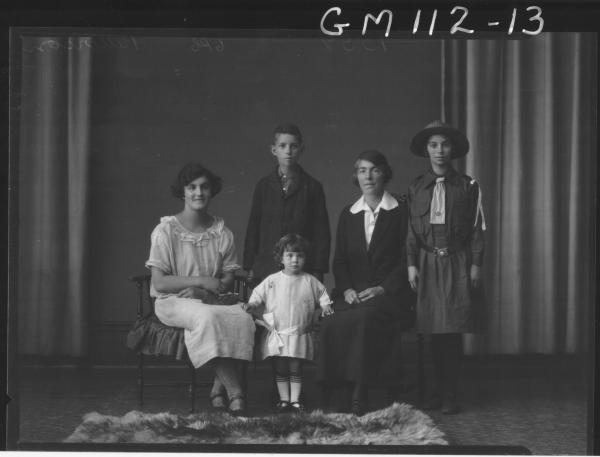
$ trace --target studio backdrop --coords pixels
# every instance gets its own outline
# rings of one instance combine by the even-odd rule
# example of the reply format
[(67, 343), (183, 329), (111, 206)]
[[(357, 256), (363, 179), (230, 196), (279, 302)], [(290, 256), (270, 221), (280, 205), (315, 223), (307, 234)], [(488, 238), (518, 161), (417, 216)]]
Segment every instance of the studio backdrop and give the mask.
[(429, 121), (443, 117), (468, 133), (472, 151), (459, 167), (481, 182), (486, 219), (485, 298), (482, 308), (486, 331), (469, 338), (470, 353), (574, 353), (588, 350), (594, 293), (595, 169), (596, 41), (591, 34), (546, 34), (527, 40), (358, 40), (344, 41), (297, 38), (210, 36), (157, 36), (150, 33), (41, 36), (30, 30), (14, 34), (20, 60), (10, 95), (17, 98), (17, 150), (12, 150), (13, 172), (18, 173), (18, 209), (10, 216), (17, 219), (18, 295), (10, 305), (18, 314), (18, 352), (23, 355), (88, 357), (97, 362), (121, 362), (132, 356), (124, 346), (125, 335), (135, 316), (136, 291), (126, 278), (144, 272), (150, 233), (162, 216), (179, 212), (181, 203), (171, 197), (168, 189), (178, 169), (188, 161), (200, 161), (224, 178), (224, 188), (211, 207), (232, 229), (241, 252), (253, 185), (276, 166), (269, 151), (272, 128), (288, 120), (300, 125), (307, 147), (300, 164), (323, 183), (333, 235), (340, 211), (360, 196), (350, 180), (354, 159), (362, 150), (375, 148), (387, 155), (395, 174), (389, 189), (404, 195), (411, 179), (425, 171), (428, 164), (408, 152), (409, 139)]

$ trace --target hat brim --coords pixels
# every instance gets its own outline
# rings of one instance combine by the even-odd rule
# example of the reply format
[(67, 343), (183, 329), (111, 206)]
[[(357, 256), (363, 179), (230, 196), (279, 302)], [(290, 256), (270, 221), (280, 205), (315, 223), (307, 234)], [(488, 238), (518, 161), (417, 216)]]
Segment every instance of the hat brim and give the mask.
[(426, 128), (417, 133), (413, 138), (410, 145), (410, 149), (413, 154), (423, 157), (428, 157), (426, 146), (427, 142), (431, 136), (437, 134), (449, 136), (453, 144), (451, 159), (459, 158), (464, 156), (468, 153), (470, 146), (469, 141), (463, 133), (456, 129), (449, 127), (440, 126), (434, 127)]

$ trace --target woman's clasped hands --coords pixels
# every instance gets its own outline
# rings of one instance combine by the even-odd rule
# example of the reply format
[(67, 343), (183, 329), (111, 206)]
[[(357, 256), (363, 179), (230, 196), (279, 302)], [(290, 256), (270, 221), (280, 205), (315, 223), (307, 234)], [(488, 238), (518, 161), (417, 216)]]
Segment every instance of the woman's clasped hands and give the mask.
[(344, 293), (344, 299), (348, 304), (353, 305), (363, 302), (380, 295), (382, 295), (386, 292), (382, 286), (376, 286), (365, 289), (360, 292), (356, 292), (356, 290), (352, 289), (347, 289)]

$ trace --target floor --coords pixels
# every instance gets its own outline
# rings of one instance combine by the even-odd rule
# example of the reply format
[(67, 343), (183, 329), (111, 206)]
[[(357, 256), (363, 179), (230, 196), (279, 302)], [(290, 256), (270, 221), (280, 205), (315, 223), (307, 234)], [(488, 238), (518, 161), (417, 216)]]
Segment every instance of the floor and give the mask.
[[(527, 357), (466, 357), (463, 369), (461, 385), (461, 414), (446, 417), (438, 412), (429, 413), (440, 429), (444, 431), (452, 445), (524, 445), (531, 453), (550, 455), (582, 455), (588, 451), (588, 359), (583, 357), (553, 356), (531, 356)], [(139, 408), (137, 400), (136, 370), (132, 367), (99, 367), (84, 369), (69, 367), (25, 366), (20, 368), (19, 429), (20, 443), (35, 442), (58, 443), (69, 435), (80, 422), (85, 413), (96, 411), (103, 414), (122, 415), (131, 410)], [(149, 388), (143, 410), (149, 412), (169, 411), (187, 415), (189, 406), (186, 388), (181, 387)], [(260, 415), (269, 413), (268, 399), (271, 382), (270, 368), (264, 364), (249, 368), (249, 414)], [(156, 380), (186, 380), (187, 369), (156, 367), (150, 370)], [(308, 366), (305, 373), (305, 387), (308, 408), (318, 407), (318, 392), (312, 380), (314, 369)], [(387, 405), (387, 395), (382, 392), (370, 392), (370, 409), (377, 409)], [(197, 408), (207, 408), (207, 389), (200, 389), (197, 396)], [(401, 401), (416, 404), (416, 389), (410, 389), (401, 396)], [(343, 407), (343, 395), (337, 393), (333, 402), (339, 407)], [(198, 377), (208, 381), (210, 373), (201, 370)], [(408, 366), (406, 371), (415, 373), (413, 367)]]

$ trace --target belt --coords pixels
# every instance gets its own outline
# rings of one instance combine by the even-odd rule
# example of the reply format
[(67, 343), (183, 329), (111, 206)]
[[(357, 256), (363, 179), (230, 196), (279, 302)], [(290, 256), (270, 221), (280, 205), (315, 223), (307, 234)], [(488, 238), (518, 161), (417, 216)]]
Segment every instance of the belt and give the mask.
[(427, 245), (422, 245), (421, 247), (428, 252), (432, 252), (435, 256), (440, 257), (447, 257), (451, 255), (456, 252), (456, 249), (455, 249), (451, 247), (446, 247), (442, 248), (426, 246)]

